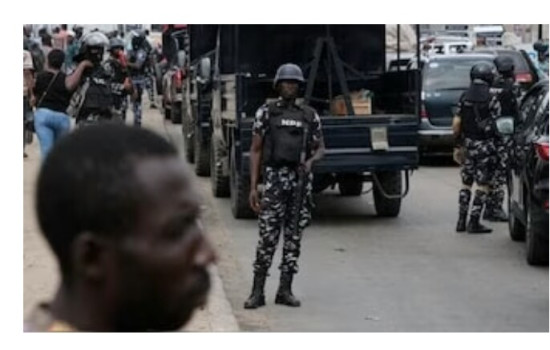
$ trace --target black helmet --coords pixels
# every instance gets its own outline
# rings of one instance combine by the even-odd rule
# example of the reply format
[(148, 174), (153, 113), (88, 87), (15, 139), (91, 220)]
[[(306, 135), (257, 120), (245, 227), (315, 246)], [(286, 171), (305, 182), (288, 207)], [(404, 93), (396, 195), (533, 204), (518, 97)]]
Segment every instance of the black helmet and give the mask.
[(124, 47), (124, 43), (121, 39), (117, 38), (111, 38), (109, 42), (109, 50), (111, 51), (118, 48), (121, 49), (125, 48)]
[(508, 74), (513, 72), (514, 70), (514, 62), (512, 58), (507, 56), (499, 56), (494, 59), (494, 63), (496, 67), (498, 72), (502, 74)]
[(472, 67), (470, 74), (471, 82), (477, 82), (481, 81), (490, 85), (492, 84), (494, 78), (493, 67), (490, 63), (485, 62), (481, 62), (476, 64)]
[(139, 30), (135, 30), (130, 33), (131, 39), (132, 49), (136, 50), (143, 46), (144, 43), (146, 39), (146, 37), (143, 31)]
[(534, 50), (540, 53), (545, 53), (547, 50), (548, 52), (549, 45), (548, 41), (542, 41), (538, 40), (533, 46)]
[(276, 87), (279, 82), (283, 80), (290, 80), (297, 81), (304, 84), (305, 80), (301, 68), (295, 64), (288, 63), (280, 66), (277, 71), (274, 79), (273, 86)]

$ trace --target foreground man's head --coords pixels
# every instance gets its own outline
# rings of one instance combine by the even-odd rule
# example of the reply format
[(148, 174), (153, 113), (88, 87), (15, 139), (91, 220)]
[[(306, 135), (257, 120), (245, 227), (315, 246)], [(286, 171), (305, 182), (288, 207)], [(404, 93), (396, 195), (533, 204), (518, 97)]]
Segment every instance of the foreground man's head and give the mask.
[(187, 167), (180, 159), (175, 148), (162, 138), (146, 130), (118, 125), (98, 125), (80, 129), (62, 139), (54, 148), (45, 161), (38, 179), (36, 208), (41, 229), (58, 260), (63, 282), (51, 307), (52, 316), (79, 330), (92, 331), (176, 330), (189, 320), (194, 310), (205, 303), (210, 284), (207, 266), (214, 261), (214, 252), (204, 236), (199, 220), (200, 203)]

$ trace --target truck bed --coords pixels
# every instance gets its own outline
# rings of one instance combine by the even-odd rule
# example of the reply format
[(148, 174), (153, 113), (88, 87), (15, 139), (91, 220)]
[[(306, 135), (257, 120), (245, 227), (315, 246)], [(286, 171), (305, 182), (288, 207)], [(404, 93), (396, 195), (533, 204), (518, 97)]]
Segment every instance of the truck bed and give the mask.
[[(329, 116), (321, 117), (322, 127), (326, 149), (325, 157), (314, 166), (314, 173), (357, 173), (388, 170), (403, 170), (416, 169), (418, 165), (418, 118), (414, 115), (394, 114), (396, 115), (384, 114), (380, 115), (358, 116)], [(244, 173), (249, 173), (249, 151), (251, 142), (253, 118), (245, 118), (240, 120), (240, 128), (234, 132), (241, 132), (236, 139), (241, 141), (236, 144), (237, 151), (241, 150), (243, 155), (243, 163), (241, 169)], [(387, 138), (387, 148), (381, 143), (372, 144), (372, 135), (373, 131), (380, 133), (385, 127)]]

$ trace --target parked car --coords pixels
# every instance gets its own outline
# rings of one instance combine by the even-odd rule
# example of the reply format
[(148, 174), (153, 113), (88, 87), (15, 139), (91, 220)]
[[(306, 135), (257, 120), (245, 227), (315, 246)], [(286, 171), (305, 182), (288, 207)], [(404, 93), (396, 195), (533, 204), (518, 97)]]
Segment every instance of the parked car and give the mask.
[(541, 79), (540, 73), (531, 60), (528, 53), (523, 50), (517, 50), (510, 48), (485, 48), (476, 50), (476, 52), (490, 54), (497, 56), (510, 57), (514, 63), (514, 72), (516, 80), (525, 92), (529, 89)]
[[(429, 153), (433, 155), (451, 155), (454, 145), (454, 140), (452, 134), (452, 119), (456, 111), (459, 99), (463, 92), (467, 90), (470, 84), (470, 71), (472, 66), (480, 62), (488, 62), (492, 64), (495, 55), (475, 53), (465, 53), (454, 55), (436, 55), (423, 60), (422, 73), (422, 93), (421, 116), (419, 133), (420, 137), (420, 150), (421, 154)], [(414, 68), (414, 59), (409, 67)]]
[(513, 137), (514, 146), (510, 148), (510, 169), (508, 179), (508, 189), (509, 229), (512, 240), (518, 241), (526, 240), (526, 248), (527, 262), (532, 265), (541, 265), (548, 264), (548, 227), (549, 221), (548, 200), (549, 179), (548, 175), (549, 143), (549, 105), (548, 80), (538, 83), (528, 92), (522, 101), (520, 108), (520, 118)]

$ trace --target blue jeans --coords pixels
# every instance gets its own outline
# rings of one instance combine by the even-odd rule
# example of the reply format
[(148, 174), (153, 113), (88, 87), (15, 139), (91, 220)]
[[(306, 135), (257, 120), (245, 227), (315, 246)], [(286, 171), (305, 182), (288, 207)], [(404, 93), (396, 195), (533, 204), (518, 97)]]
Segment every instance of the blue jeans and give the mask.
[(35, 119), (34, 121), (36, 134), (39, 140), (43, 162), (44, 160), (57, 140), (63, 135), (69, 132), (70, 128), (70, 118), (67, 114), (44, 108), (38, 108), (35, 113)]

